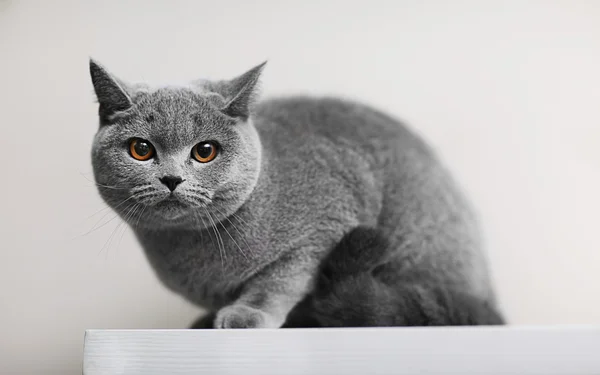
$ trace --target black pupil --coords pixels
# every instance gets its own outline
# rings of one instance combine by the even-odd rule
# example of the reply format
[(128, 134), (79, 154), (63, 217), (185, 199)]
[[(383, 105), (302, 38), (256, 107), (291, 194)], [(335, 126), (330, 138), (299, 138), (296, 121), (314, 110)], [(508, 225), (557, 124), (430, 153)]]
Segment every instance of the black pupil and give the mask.
[(145, 156), (149, 153), (151, 149), (149, 144), (147, 142), (141, 141), (137, 141), (134, 146), (135, 152), (140, 156)]
[(205, 143), (197, 146), (197, 153), (199, 157), (205, 159), (209, 157), (212, 153), (213, 149), (213, 145), (209, 143)]

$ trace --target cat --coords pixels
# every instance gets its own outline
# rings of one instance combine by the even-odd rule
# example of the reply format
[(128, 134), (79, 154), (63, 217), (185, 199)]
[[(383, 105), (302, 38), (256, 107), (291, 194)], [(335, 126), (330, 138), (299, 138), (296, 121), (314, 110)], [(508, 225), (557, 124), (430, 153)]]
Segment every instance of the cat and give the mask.
[[(478, 223), (469, 202), (434, 152), (420, 137), (397, 120), (367, 105), (345, 99), (292, 96), (259, 101), (259, 81), (265, 62), (230, 80), (198, 80), (181, 87), (151, 87), (145, 84), (130, 84), (118, 78), (90, 59), (90, 75), (98, 103), (99, 126), (92, 145), (92, 165), (99, 194), (132, 229), (157, 276), (167, 288), (211, 312), (213, 328), (282, 328), (291, 311), (313, 291), (321, 263), (348, 232), (359, 226), (375, 227), (389, 244), (385, 263), (377, 267), (378, 279), (388, 285), (396, 285), (412, 296), (435, 295), (439, 289), (453, 291), (480, 304), (495, 306), (495, 298), (479, 236)], [(423, 298), (414, 301), (414, 309), (437, 310), (437, 299)]]

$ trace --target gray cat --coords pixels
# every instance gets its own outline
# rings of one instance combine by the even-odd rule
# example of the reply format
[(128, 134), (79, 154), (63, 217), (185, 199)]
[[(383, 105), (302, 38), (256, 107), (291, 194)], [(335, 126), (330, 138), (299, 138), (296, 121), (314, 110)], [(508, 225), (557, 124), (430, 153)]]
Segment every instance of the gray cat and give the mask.
[(122, 82), (94, 61), (90, 61), (90, 73), (99, 105), (100, 126), (93, 143), (92, 160), (95, 177), (101, 196), (133, 229), (158, 277), (168, 288), (214, 313), (209, 323), (216, 328), (275, 328), (283, 326), (291, 311), (311, 297), (322, 262), (351, 229), (361, 226), (375, 227), (389, 244), (377, 272), (379, 278), (403, 291), (418, 306), (430, 311), (444, 308), (437, 295), (440, 288), (450, 295), (459, 294), (480, 305), (496, 305), (481, 247), (475, 215), (449, 174), (424, 142), (396, 120), (366, 105), (330, 98), (290, 97), (257, 102), (257, 86), (264, 63), (233, 79), (224, 81), (195, 81), (186, 86), (154, 88)]

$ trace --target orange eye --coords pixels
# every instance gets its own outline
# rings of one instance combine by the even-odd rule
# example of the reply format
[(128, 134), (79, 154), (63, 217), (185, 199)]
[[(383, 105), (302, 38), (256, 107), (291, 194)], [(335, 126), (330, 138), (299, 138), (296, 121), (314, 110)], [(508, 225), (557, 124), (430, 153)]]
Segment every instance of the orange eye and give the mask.
[(206, 142), (201, 142), (194, 146), (192, 150), (192, 157), (199, 162), (203, 163), (207, 163), (215, 159), (218, 153), (218, 143), (211, 141)]
[(144, 161), (149, 159), (153, 157), (154, 153), (154, 148), (151, 143), (145, 140), (141, 139), (134, 139), (130, 141), (129, 148), (130, 153), (133, 158), (140, 161)]

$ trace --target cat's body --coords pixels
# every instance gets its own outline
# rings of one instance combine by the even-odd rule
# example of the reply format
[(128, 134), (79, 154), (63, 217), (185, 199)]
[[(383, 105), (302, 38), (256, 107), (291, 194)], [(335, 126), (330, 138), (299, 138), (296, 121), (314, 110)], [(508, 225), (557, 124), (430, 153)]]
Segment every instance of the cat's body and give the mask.
[[(198, 90), (176, 89), (130, 91), (122, 84), (116, 88), (128, 93), (112, 111), (104, 105), (105, 121), (96, 137), (94, 163), (97, 181), (103, 185), (126, 185), (133, 195), (141, 189), (151, 189), (156, 198), (142, 205), (150, 211), (148, 220), (118, 209), (118, 203), (130, 196), (126, 193), (100, 188), (103, 197), (131, 224), (153, 267), (164, 284), (190, 301), (217, 313), (215, 327), (280, 327), (293, 307), (310, 292), (320, 263), (345, 234), (358, 225), (375, 226), (391, 245), (379, 275), (388, 284), (427, 290), (432, 286), (443, 285), (485, 303), (494, 304), (494, 299), (474, 217), (467, 203), (447, 172), (424, 142), (397, 121), (365, 105), (329, 98), (289, 98), (266, 101), (253, 107), (252, 95), (243, 93), (253, 90), (259, 73), (238, 77), (253, 84), (204, 83)], [(138, 166), (112, 148), (129, 137), (141, 137), (155, 143), (156, 160), (139, 166), (145, 171), (142, 180), (127, 177), (128, 170)], [(184, 159), (195, 142), (215, 138), (221, 142), (222, 157), (213, 163), (199, 166)], [(174, 173), (182, 176), (182, 188), (170, 194), (155, 180)], [(103, 113), (102, 85), (111, 85), (109, 74), (97, 66), (95, 85)], [(230, 109), (243, 108), (249, 109), (232, 115)], [(118, 93), (111, 91), (107, 97), (110, 102)], [(110, 159), (111, 155), (119, 158), (118, 165)], [(240, 93), (246, 96), (240, 105)]]

